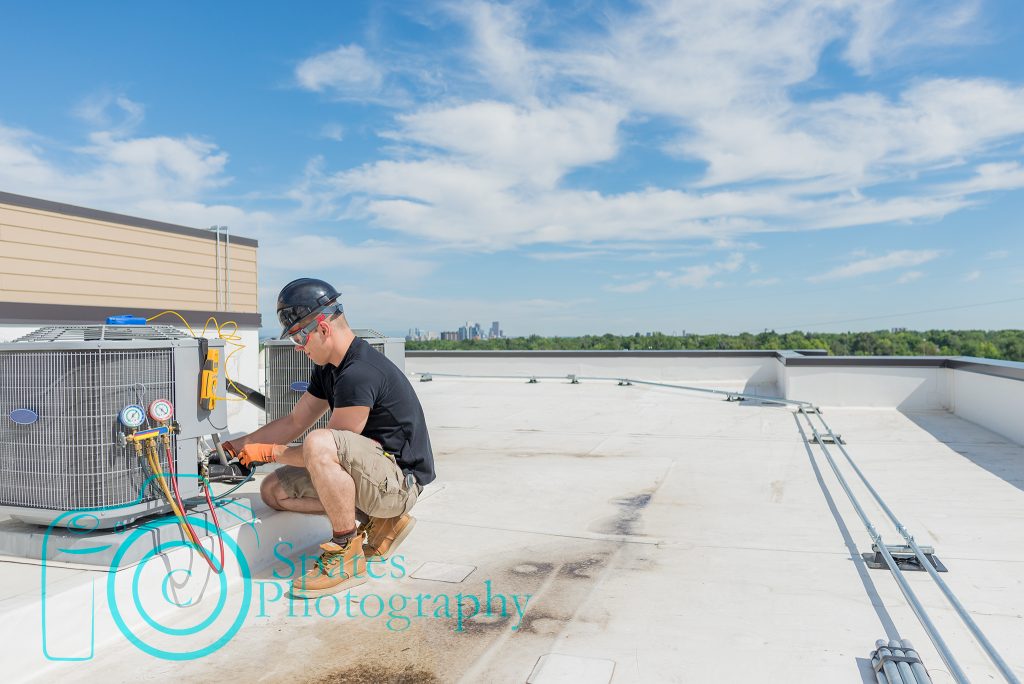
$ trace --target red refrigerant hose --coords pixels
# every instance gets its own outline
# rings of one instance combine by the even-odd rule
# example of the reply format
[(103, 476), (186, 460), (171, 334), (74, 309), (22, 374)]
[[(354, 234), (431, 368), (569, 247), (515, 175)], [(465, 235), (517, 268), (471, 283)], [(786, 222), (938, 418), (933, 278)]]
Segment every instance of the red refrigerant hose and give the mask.
[(219, 570), (213, 563), (211, 557), (201, 545), (199, 541), (199, 537), (184, 514), (185, 508), (179, 493), (175, 468), (168, 439), (165, 443), (165, 451), (168, 462), (168, 471), (172, 485), (174, 497), (182, 514), (182, 522), (191, 536), (197, 549), (214, 572), (218, 574), (222, 573), (224, 568), (224, 545), (222, 533), (216, 511), (209, 494), (209, 486), (202, 487), (204, 492), (217, 534), (219, 545), (219, 558), (220, 566)]

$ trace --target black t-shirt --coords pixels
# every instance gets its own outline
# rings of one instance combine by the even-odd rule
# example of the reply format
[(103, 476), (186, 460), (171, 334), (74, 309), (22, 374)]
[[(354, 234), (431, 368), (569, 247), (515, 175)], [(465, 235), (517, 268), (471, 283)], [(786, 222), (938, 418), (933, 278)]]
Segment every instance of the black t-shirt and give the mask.
[(332, 409), (359, 406), (371, 409), (362, 435), (380, 443), (386, 451), (394, 455), (403, 472), (414, 474), (419, 484), (426, 485), (435, 479), (433, 456), (422, 407), (408, 379), (397, 366), (363, 339), (356, 337), (339, 365), (314, 366), (307, 391), (314, 397), (327, 400)]

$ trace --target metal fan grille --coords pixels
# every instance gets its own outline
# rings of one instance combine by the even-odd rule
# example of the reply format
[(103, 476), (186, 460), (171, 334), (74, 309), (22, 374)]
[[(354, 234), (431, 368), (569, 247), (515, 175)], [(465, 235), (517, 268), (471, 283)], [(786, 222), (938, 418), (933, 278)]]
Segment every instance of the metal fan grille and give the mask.
[[(172, 348), (150, 350), (0, 351), (0, 377), (4, 380), (0, 389), (0, 505), (65, 510), (123, 505), (137, 501), (147, 473), (133, 449), (119, 444), (118, 412), (127, 404), (146, 404), (157, 397), (175, 401)], [(28, 409), (39, 416), (33, 424), (16, 424), (10, 417), (16, 409)], [(143, 500), (159, 496), (155, 487), (151, 484)]]
[(113, 341), (142, 340), (173, 340), (191, 337), (186, 333), (170, 325), (144, 325), (140, 326), (122, 325), (62, 325), (42, 327), (16, 340), (16, 342)]

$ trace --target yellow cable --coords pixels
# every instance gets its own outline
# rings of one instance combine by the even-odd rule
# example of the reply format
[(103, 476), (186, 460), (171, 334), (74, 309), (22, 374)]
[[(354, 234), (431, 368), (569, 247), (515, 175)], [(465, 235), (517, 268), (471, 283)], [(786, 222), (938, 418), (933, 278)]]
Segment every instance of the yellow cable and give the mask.
[[(238, 324), (234, 320), (219, 324), (216, 318), (212, 316), (208, 317), (204, 325), (201, 335), (197, 335), (181, 314), (172, 310), (167, 310), (146, 319), (147, 323), (162, 316), (170, 314), (178, 317), (184, 324), (193, 337), (205, 337), (212, 321), (217, 333), (218, 338), (235, 347), (224, 359), (224, 366), (226, 383), (242, 396), (229, 395), (214, 397), (219, 400), (234, 401), (243, 401), (247, 400), (247, 394), (238, 387), (228, 373), (228, 362), (233, 355), (245, 349), (247, 345), (241, 342), (242, 337), (238, 332)], [(228, 326), (234, 326), (230, 333), (225, 333), (224, 328)]]
[(189, 332), (193, 337), (198, 337), (193, 330), (184, 317), (179, 314), (177, 311), (167, 310), (146, 319), (147, 323), (158, 318), (168, 314), (172, 314), (178, 317), (182, 321)]

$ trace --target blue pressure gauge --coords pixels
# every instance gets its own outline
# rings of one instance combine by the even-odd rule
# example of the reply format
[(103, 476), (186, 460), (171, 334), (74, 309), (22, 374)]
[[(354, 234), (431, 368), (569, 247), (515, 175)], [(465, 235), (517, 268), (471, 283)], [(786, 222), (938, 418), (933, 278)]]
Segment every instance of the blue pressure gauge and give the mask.
[(142, 406), (134, 404), (131, 404), (124, 407), (120, 412), (118, 418), (119, 422), (126, 428), (133, 429), (140, 427), (144, 423), (146, 414)]

